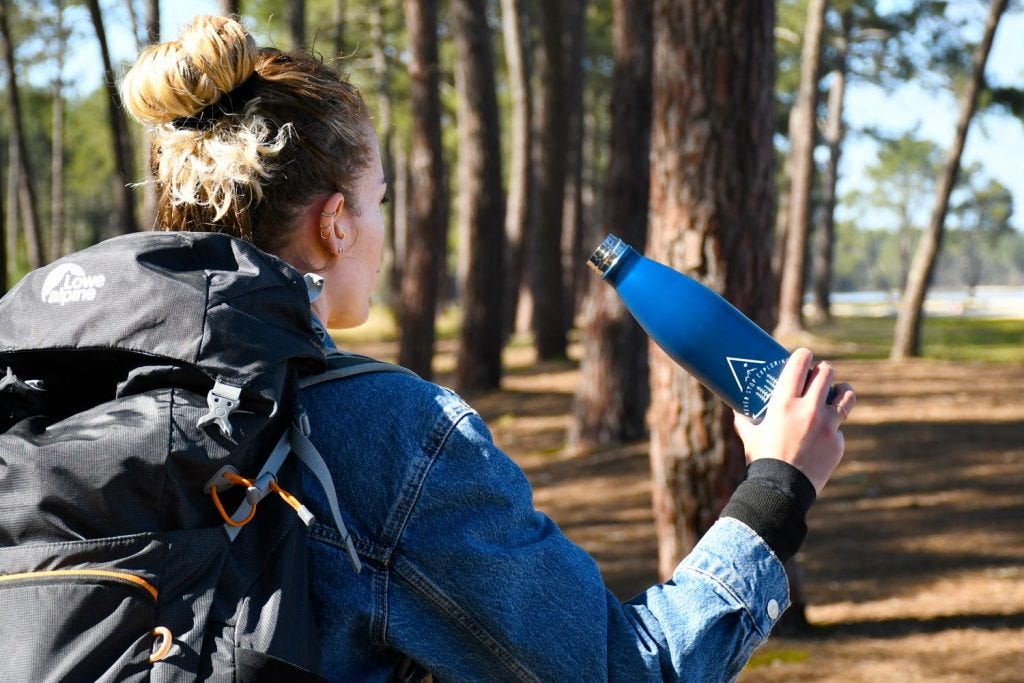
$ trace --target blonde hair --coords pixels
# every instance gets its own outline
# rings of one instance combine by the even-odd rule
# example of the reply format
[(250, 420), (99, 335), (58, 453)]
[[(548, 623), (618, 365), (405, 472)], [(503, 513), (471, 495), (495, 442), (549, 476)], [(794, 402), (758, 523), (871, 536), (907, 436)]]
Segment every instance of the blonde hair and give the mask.
[(247, 240), (268, 251), (276, 252), (285, 244), (298, 213), (315, 198), (340, 190), (349, 199), (354, 178), (368, 165), (372, 150), (368, 108), (357, 90), (323, 62), (306, 52), (260, 48), (242, 24), (224, 16), (199, 16), (183, 28), (178, 38), (145, 49), (121, 82), (121, 96), (129, 113), (147, 128), (152, 142), (150, 164), (157, 189), (157, 222), (160, 229), (225, 232)]

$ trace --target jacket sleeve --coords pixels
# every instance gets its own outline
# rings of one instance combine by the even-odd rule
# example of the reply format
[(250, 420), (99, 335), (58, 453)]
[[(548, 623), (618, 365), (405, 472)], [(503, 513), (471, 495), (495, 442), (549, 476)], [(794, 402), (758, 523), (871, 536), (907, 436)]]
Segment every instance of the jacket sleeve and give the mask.
[(589, 681), (733, 680), (789, 602), (784, 569), (768, 545), (746, 525), (735, 519), (721, 518), (677, 568), (671, 581), (654, 586), (623, 604), (606, 589), (595, 561), (571, 542), (549, 518), (534, 509), (530, 487), (521, 469), (494, 445), (489, 433), (477, 414), (467, 411), (456, 417), (435, 445), (421, 479), (410, 493), (403, 527), (389, 565), (386, 638), (389, 645), (407, 654), (444, 680)]

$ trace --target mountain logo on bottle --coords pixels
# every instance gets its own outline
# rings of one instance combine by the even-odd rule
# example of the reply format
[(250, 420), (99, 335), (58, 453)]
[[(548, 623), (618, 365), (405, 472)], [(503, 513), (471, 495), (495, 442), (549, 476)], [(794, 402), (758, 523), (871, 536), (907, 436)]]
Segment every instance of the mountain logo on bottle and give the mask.
[(786, 356), (770, 361), (735, 358), (728, 358), (730, 367), (737, 382), (741, 384), (742, 396), (741, 404), (742, 412), (756, 422), (761, 419), (777, 384), (779, 375), (787, 361)]
[(726, 357), (727, 362), (734, 378), (741, 392), (745, 390), (749, 382), (749, 375), (767, 362), (763, 360), (730, 357)]

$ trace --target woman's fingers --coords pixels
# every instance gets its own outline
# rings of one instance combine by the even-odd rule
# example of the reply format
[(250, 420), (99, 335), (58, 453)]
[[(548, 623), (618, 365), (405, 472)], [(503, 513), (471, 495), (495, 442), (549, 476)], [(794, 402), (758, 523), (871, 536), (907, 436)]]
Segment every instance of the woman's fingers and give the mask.
[(797, 398), (803, 395), (806, 385), (807, 377), (813, 357), (812, 353), (807, 348), (798, 348), (791, 354), (782, 371), (773, 392), (773, 397), (778, 396), (780, 401), (792, 398)]
[(833, 401), (832, 406), (835, 410), (839, 420), (840, 425), (848, 419), (856, 404), (857, 400), (851, 385), (847, 383), (835, 384), (835, 395), (836, 397)]
[(806, 391), (804, 395), (817, 405), (821, 405), (825, 404), (835, 376), (835, 368), (828, 362), (823, 361), (818, 363), (812, 372), (808, 382)]

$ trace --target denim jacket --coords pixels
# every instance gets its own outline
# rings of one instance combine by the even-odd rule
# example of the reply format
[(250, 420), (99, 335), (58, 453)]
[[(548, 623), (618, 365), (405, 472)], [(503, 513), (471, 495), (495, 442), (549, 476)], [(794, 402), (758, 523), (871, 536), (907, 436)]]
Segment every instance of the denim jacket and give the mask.
[[(534, 508), (531, 488), (521, 469), (495, 445), (481, 417), (453, 392), (410, 375), (374, 372), (305, 388), (301, 397), (313, 427), (311, 438), (330, 467), (344, 516), (364, 566), (358, 575), (352, 570), (338, 532), (328, 524), (314, 523), (309, 561), (324, 672), (334, 681), (385, 681), (407, 655), (443, 681), (718, 681), (734, 679), (789, 603), (788, 584), (781, 562), (759, 535), (737, 519), (721, 518), (678, 566), (670, 582), (652, 587), (623, 604), (605, 586), (595, 561), (564, 535), (553, 521)], [(302, 485), (307, 503), (322, 521), (331, 519), (322, 494), (311, 478)]]

